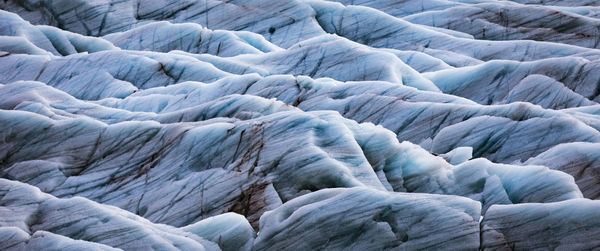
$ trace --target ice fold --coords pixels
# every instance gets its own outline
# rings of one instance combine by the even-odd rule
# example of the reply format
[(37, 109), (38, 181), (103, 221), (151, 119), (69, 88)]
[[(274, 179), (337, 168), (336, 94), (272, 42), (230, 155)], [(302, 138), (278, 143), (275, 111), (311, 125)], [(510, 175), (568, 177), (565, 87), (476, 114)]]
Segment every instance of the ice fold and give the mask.
[[(294, 250), (319, 249), (341, 250), (346, 249), (426, 249), (430, 248), (475, 249), (479, 248), (479, 225), (480, 207), (479, 203), (463, 198), (452, 196), (439, 196), (417, 194), (389, 193), (360, 188), (350, 189), (325, 189), (295, 199), (272, 211), (265, 213), (261, 218), (261, 230), (255, 242), (254, 250), (278, 250), (284, 248), (290, 248)], [(315, 231), (302, 231), (306, 228), (311, 228)]]
[(444, 249), (470, 250), (491, 249), (598, 249), (599, 176), (600, 108), (598, 30), (600, 7), (594, 0), (522, 0), (504, 1), (482, 0), (352, 0), (267, 0), (263, 1), (173, 0), (147, 1), (116, 0), (0, 1), (0, 250), (84, 250), (218, 250), (331, 249), (335, 250)]

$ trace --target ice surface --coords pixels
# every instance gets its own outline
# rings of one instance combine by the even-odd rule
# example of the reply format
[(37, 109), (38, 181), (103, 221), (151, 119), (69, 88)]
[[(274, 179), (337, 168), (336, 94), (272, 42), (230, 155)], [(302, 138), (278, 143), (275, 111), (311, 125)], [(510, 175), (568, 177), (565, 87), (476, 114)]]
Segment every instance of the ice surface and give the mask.
[[(573, 96), (581, 100), (581, 95), (593, 102), (597, 97), (595, 80), (599, 79), (600, 74), (595, 70), (600, 62), (596, 60), (592, 61), (577, 57), (562, 57), (558, 58), (527, 62), (503, 61), (490, 61), (476, 66), (459, 68), (427, 73), (423, 74), (432, 81), (445, 93), (449, 93), (468, 98), (481, 104), (495, 104), (504, 102), (505, 98), (515, 102), (513, 93), (518, 93), (524, 82), (534, 81), (531, 77), (537, 77), (534, 84), (544, 86), (537, 90), (528, 90), (526, 96), (523, 101), (530, 101), (535, 104), (542, 104), (549, 103), (554, 104), (561, 108), (562, 100), (556, 100), (555, 95), (564, 96)], [(546, 79), (539, 79), (538, 75), (546, 76)], [(598, 102), (592, 103), (586, 102), (581, 105), (590, 105)], [(553, 93), (549, 96), (541, 90)], [(544, 84), (550, 80), (551, 84)]]
[[(351, 189), (325, 189), (292, 200), (275, 210), (265, 213), (261, 220), (261, 230), (255, 242), (255, 249), (266, 250), (277, 250), (289, 248), (293, 250), (307, 250), (324, 249), (339, 250), (346, 249), (367, 250), (390, 249), (434, 249), (438, 248), (459, 249), (477, 249), (479, 245), (479, 228), (480, 204), (471, 200), (454, 196), (447, 196), (383, 192), (361, 188)], [(304, 231), (307, 227), (314, 228), (319, 231)]]
[(233, 213), (227, 213), (209, 218), (181, 228), (182, 230), (193, 233), (216, 243), (224, 250), (251, 250), (254, 239), (256, 234), (252, 227), (248, 222), (244, 216)]
[(574, 249), (583, 250), (597, 248), (600, 243), (600, 224), (598, 214), (599, 201), (595, 200), (578, 199), (561, 202), (542, 204), (498, 205), (492, 206), (485, 215), (482, 224), (482, 248), (487, 249)]
[(188, 0), (134, 1), (126, 0), (0, 1), (0, 250), (127, 250), (150, 249), (162, 250), (401, 249), (599, 249), (597, 222), (600, 192), (600, 107), (598, 31), (600, 7), (596, 1), (388, 0), (290, 0), (242, 1)]
[(261, 36), (254, 33), (240, 31), (236, 32), (221, 30), (214, 31), (204, 28), (200, 25), (192, 23), (174, 24), (164, 21), (147, 24), (124, 32), (114, 33), (102, 37), (120, 48), (130, 50), (142, 50), (164, 52), (168, 52), (174, 50), (179, 50), (197, 54), (205, 53), (225, 57), (243, 54), (258, 54), (264, 52), (282, 50), (269, 42)]
[(568, 11), (559, 11), (551, 6), (529, 5), (516, 4), (511, 1), (496, 2), (488, 1), (482, 3), (469, 5), (459, 5), (441, 10), (434, 10), (417, 13), (403, 18), (405, 20), (413, 23), (442, 28), (458, 31), (473, 35), (476, 39), (493, 40), (533, 40), (557, 42), (591, 48), (600, 48), (597, 37), (600, 20), (584, 16)]
[(598, 153), (600, 152), (600, 144), (592, 143), (584, 143), (578, 142), (576, 143), (562, 144), (552, 148), (545, 152), (527, 161), (527, 164), (540, 165), (544, 165), (550, 168), (563, 171), (573, 176), (583, 194), (586, 198), (595, 199), (600, 198), (600, 189), (597, 185), (600, 179), (600, 157)]
[(37, 246), (46, 248), (63, 249), (83, 248), (87, 246), (99, 250), (111, 250), (107, 246), (84, 242), (95, 242), (123, 249), (146, 249), (150, 248), (166, 250), (189, 249), (201, 250), (218, 248), (218, 246), (195, 235), (189, 234), (170, 226), (154, 224), (143, 218), (115, 207), (102, 205), (79, 197), (64, 199), (59, 199), (42, 192), (37, 188), (25, 184), (4, 179), (0, 179), (0, 208), (2, 212), (0, 219), (2, 238), (14, 243), (6, 248), (19, 248), (20, 244), (32, 249)]
[[(14, 179), (35, 185), (57, 196), (79, 195), (129, 210), (156, 222), (180, 226), (227, 211), (245, 214), (256, 229), (260, 214), (278, 207), (284, 202), (314, 190), (339, 187), (369, 187), (381, 190), (460, 195), (482, 202), (484, 210), (493, 204), (557, 201), (583, 197), (572, 177), (543, 167), (521, 167), (495, 164), (483, 159), (466, 161), (469, 157), (458, 156), (454, 166), (409, 142), (399, 143), (395, 135), (379, 126), (357, 123), (330, 112), (303, 112), (272, 100), (268, 101), (255, 96), (241, 95), (210, 101), (195, 107), (173, 110), (166, 104), (161, 110), (128, 112), (79, 100), (39, 83), (16, 82), (0, 88), (23, 103), (17, 103), (10, 99), (0, 107), (13, 110), (2, 113), (6, 144), (18, 145), (19, 152), (8, 152), (4, 158), (9, 167), (5, 172)], [(132, 99), (127, 105), (135, 108), (146, 102), (143, 95), (148, 90), (137, 92), (141, 99)], [(220, 142), (217, 148), (204, 148), (205, 142)], [(30, 153), (43, 148), (48, 150), (34, 158)], [(59, 145), (55, 145), (55, 133), (62, 133)], [(156, 100), (157, 93), (148, 95)], [(201, 119), (205, 122), (185, 122)], [(39, 146), (32, 142), (46, 142)]]

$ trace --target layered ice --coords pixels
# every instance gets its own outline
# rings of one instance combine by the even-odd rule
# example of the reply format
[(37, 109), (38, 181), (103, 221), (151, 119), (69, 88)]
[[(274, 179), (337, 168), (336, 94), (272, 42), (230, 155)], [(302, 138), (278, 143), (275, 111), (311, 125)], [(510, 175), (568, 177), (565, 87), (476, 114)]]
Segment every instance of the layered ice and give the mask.
[[(353, 249), (360, 250), (397, 249), (477, 249), (479, 245), (479, 230), (480, 204), (468, 199), (452, 196), (439, 196), (417, 194), (391, 193), (359, 188), (351, 189), (333, 189), (318, 191), (290, 201), (277, 209), (264, 214), (261, 220), (261, 231), (255, 242), (255, 248), (261, 250), (279, 250), (289, 248), (296, 250), (330, 249), (334, 250)], [(306, 227), (319, 229), (317, 231), (305, 231)]]
[(560, 170), (569, 174), (574, 177), (583, 194), (586, 198), (595, 199), (600, 198), (600, 191), (597, 185), (600, 179), (600, 157), (599, 155), (600, 145), (596, 143), (584, 143), (578, 142), (576, 143), (562, 144), (552, 148), (534, 158), (528, 160), (526, 164), (543, 165), (553, 169)]
[(598, 201), (579, 199), (563, 202), (540, 204), (527, 204), (506, 206), (502, 205), (496, 205), (491, 207), (486, 214), (482, 223), (482, 248), (487, 249), (577, 249), (581, 250), (597, 248), (600, 243), (600, 231), (598, 219)]
[[(17, 82), (1, 88), (15, 98), (0, 106), (7, 110), (1, 114), (5, 141), (12, 148), (2, 157), (7, 166), (5, 172), (8, 177), (40, 187), (44, 191), (60, 197), (83, 196), (102, 203), (118, 206), (157, 222), (180, 226), (226, 212), (236, 212), (245, 216), (256, 229), (260, 215), (279, 206), (289, 200), (316, 190), (340, 187), (368, 187), (379, 190), (460, 195), (482, 202), (484, 211), (491, 205), (533, 202), (551, 202), (583, 197), (571, 176), (539, 166), (514, 166), (495, 164), (484, 159), (462, 160), (456, 167), (409, 142), (399, 143), (395, 135), (379, 126), (358, 123), (331, 112), (303, 112), (277, 101), (246, 95), (230, 96), (181, 110), (171, 110), (168, 105), (153, 111), (128, 111), (74, 99), (67, 94), (37, 82)], [(145, 99), (133, 99), (127, 106), (138, 107)], [(201, 147), (212, 142), (214, 147)], [(137, 92), (141, 95), (154, 89)]]
[(600, 193), (600, 105), (598, 31), (600, 7), (595, 1), (387, 0), (187, 1), (58, 1), (0, 1), (0, 250), (115, 250), (155, 249), (159, 250), (454, 249), (599, 249), (597, 216)]
[(213, 250), (219, 247), (214, 243), (207, 241), (198, 236), (167, 225), (154, 224), (143, 218), (115, 207), (102, 205), (79, 197), (64, 199), (60, 199), (41, 192), (38, 188), (5, 179), (0, 179), (0, 202), (2, 213), (0, 220), (3, 238), (9, 237), (2, 242), (6, 249), (16, 248), (31, 249), (35, 247), (62, 249), (79, 249), (89, 247), (96, 250), (115, 250), (107, 245), (123, 249), (151, 249), (174, 250), (180, 249)]

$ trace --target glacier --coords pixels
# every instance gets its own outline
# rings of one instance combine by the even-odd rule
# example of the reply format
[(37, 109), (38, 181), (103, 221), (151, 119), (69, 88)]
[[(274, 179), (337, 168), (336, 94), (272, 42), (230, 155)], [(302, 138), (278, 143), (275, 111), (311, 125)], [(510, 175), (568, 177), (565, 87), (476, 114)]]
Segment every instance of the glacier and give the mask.
[(430, 0), (278, 0), (244, 1), (191, 0), (60, 0), (0, 1), (0, 250), (531, 250), (591, 250), (600, 248), (600, 4), (593, 0)]

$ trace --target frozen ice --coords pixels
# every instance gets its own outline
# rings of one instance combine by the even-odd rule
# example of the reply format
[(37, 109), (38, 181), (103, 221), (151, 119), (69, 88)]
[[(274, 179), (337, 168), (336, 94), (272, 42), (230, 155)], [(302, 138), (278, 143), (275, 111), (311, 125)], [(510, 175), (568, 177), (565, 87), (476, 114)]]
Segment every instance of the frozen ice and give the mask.
[(536, 165), (543, 165), (553, 169), (560, 170), (573, 176), (580, 189), (586, 198), (595, 199), (600, 198), (600, 189), (597, 185), (600, 179), (600, 150), (600, 144), (594, 143), (589, 143), (578, 142), (574, 143), (563, 144), (556, 146), (533, 158), (529, 159), (526, 163)]
[(599, 200), (576, 199), (561, 202), (541, 204), (536, 203), (515, 205), (494, 205), (487, 212), (482, 223), (482, 248), (487, 249), (571, 249), (583, 250), (597, 248), (600, 243), (600, 224), (598, 214)]
[[(292, 200), (275, 210), (265, 213), (261, 220), (261, 230), (255, 242), (255, 249), (266, 250), (279, 250), (283, 249), (302, 250), (328, 249), (335, 250), (351, 249), (359, 250), (402, 249), (457, 249), (464, 250), (479, 248), (479, 226), (480, 204), (468, 199), (451, 196), (398, 193), (384, 192), (362, 188), (340, 189), (324, 189)], [(315, 229), (307, 232), (306, 227)]]
[(199, 54), (209, 54), (224, 57), (228, 57), (243, 54), (257, 54), (261, 53), (281, 50), (282, 49), (270, 43), (263, 37), (255, 33), (240, 31), (235, 32), (222, 30), (211, 31), (198, 24), (192, 23), (175, 24), (165, 21), (160, 21), (144, 25), (127, 31), (109, 34), (103, 37), (119, 48), (129, 50), (139, 50), (163, 52), (168, 52), (174, 50), (179, 50)]
[(600, 6), (595, 0), (522, 0), (504, 1), (482, 0), (334, 0), (238, 1), (192, 0), (179, 1), (83, 0), (0, 1), (0, 250), (281, 250), (510, 249), (599, 249), (598, 219), (600, 191), (600, 55), (598, 35)]
[(182, 230), (193, 233), (206, 239), (219, 244), (220, 247), (224, 250), (251, 250), (256, 233), (244, 216), (234, 213), (226, 213), (220, 215), (214, 216), (181, 228)]
[[(39, 247), (58, 249), (69, 249), (89, 247), (98, 250), (113, 250), (109, 246), (125, 249), (146, 249), (151, 248), (167, 250), (187, 249), (206, 250), (218, 249), (217, 245), (191, 233), (187, 234), (182, 230), (166, 225), (155, 224), (143, 218), (115, 207), (102, 205), (80, 197), (65, 199), (60, 199), (44, 193), (37, 188), (17, 182), (4, 179), (0, 179), (0, 208), (1, 212), (0, 221), (2, 239), (7, 238), (6, 243), (11, 242), (6, 248), (21, 248), (20, 245), (26, 245), (22, 248), (32, 249)], [(103, 245), (88, 242), (96, 242)]]

